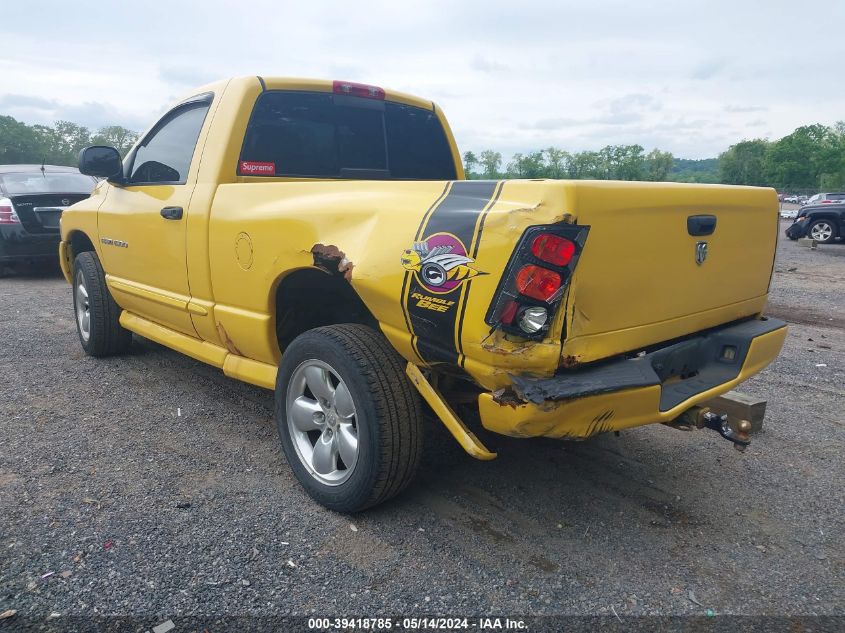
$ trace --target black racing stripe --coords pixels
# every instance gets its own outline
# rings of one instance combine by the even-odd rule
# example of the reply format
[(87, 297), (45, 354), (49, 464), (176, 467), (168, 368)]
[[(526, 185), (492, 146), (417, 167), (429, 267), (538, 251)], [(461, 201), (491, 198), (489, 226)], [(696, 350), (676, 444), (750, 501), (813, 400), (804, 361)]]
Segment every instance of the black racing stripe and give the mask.
[[(417, 351), (424, 362), (445, 362), (458, 365), (459, 355), (455, 340), (455, 330), (458, 324), (458, 316), (461, 292), (467, 282), (460, 284), (450, 292), (435, 293), (421, 284), (416, 274), (411, 274), (404, 306), (407, 311), (415, 338)], [(425, 240), (438, 233), (448, 233), (455, 236), (469, 252), (480, 214), (488, 205), (498, 185), (496, 181), (456, 181), (440, 204), (430, 213), (425, 224), (418, 233), (418, 241)], [(420, 306), (421, 297), (433, 297), (450, 303), (445, 311), (441, 312)]]
[[(412, 346), (416, 352), (415, 338), (409, 316), (406, 298), (406, 292), (410, 278), (413, 274), (407, 271), (404, 276), (400, 297), (400, 302), (407, 329), (412, 334)], [(415, 241), (418, 241), (428, 219), (434, 210), (446, 195), (452, 182), (445, 183), (443, 190), (425, 213), (418, 227), (415, 237)]]
[[(504, 185), (504, 181), (498, 181), (497, 187), (493, 196), (481, 215), (478, 222), (478, 227), (470, 255), (473, 259), (477, 258), (485, 220), (490, 211), (499, 199)], [(463, 294), (460, 313), (458, 323), (457, 342), (459, 355), (459, 363), (462, 368), (465, 363), (465, 357), (463, 352), (462, 337), (462, 332), (466, 309), (469, 299), (471, 288), (471, 283)]]
[(479, 249), (486, 218), (492, 208), (500, 198), (505, 182), (500, 180), (497, 184), (498, 186), (492, 200), (485, 210), (480, 219), (477, 234), (472, 249), (471, 258), (476, 259)]

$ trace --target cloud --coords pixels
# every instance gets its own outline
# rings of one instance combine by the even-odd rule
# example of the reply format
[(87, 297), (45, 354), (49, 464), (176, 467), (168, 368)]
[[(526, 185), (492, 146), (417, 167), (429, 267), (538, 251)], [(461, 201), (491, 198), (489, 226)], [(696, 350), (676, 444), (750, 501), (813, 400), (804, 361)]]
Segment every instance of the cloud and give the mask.
[(28, 123), (37, 123), (50, 125), (59, 120), (65, 120), (80, 124), (93, 130), (110, 125), (120, 125), (136, 131), (144, 129), (149, 122), (134, 115), (120, 111), (108, 103), (96, 102), (86, 102), (71, 104), (38, 96), (14, 94), (0, 95), (0, 112)]
[(723, 106), (723, 111), (734, 113), (743, 113), (760, 112), (767, 111), (770, 109), (766, 106), (752, 105), (729, 105), (731, 104)]
[(470, 68), (484, 73), (497, 73), (509, 70), (508, 66), (505, 65), (493, 60), (485, 58), (478, 54), (476, 54), (473, 58), (470, 64)]
[(702, 63), (696, 66), (692, 71), (690, 77), (696, 80), (708, 80), (717, 76), (726, 68), (727, 64), (725, 60), (717, 59), (713, 59)]
[(166, 83), (181, 86), (188, 88), (195, 87), (209, 83), (220, 77), (211, 72), (190, 66), (160, 65), (158, 71), (159, 78)]
[[(552, 144), (571, 151), (598, 148), (606, 144), (637, 143), (691, 158), (713, 156), (742, 137), (781, 136), (808, 122), (835, 122), (845, 111), (845, 83), (830, 78), (840, 76), (842, 38), (815, 38), (812, 48), (787, 45), (782, 25), (794, 21), (794, 3), (771, 2), (760, 12), (759, 3), (710, 0), (705, 11), (693, 3), (561, 0), (557, 2), (498, 0), (458, 3), (453, 0), (432, 0), (412, 4), (372, 0), (287, 3), (281, 20), (278, 0), (250, 0), (249, 10), (231, 12), (227, 0), (184, 0), (167, 4), (168, 20), (130, 4), (113, 3), (107, 11), (89, 11), (65, 0), (41, 0), (38, 15), (26, 8), (4, 12), (4, 54), (0, 58), (0, 93), (0, 112), (30, 123), (51, 123), (58, 118), (76, 120), (91, 127), (116, 123), (135, 129), (147, 128), (171, 98), (212, 79), (241, 75), (276, 75), (344, 79), (383, 86), (433, 99), (446, 113), (462, 150), (527, 151)], [(801, 10), (808, 15), (823, 15), (830, 24), (845, 24), (845, 2), (802, 0)], [(789, 86), (824, 86), (823, 100), (811, 90), (785, 90)], [(97, 38), (73, 38), (67, 34), (94, 32)], [(749, 25), (753, 25), (753, 43), (749, 43)]]

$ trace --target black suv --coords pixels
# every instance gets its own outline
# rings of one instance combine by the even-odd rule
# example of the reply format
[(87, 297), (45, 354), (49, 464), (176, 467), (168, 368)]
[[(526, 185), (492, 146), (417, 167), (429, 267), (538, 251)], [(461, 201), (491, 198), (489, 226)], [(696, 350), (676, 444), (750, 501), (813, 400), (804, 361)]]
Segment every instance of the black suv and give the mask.
[(0, 165), (0, 264), (18, 262), (58, 259), (59, 222), (62, 211), (72, 204), (90, 196), (98, 179), (80, 174), (76, 168), (47, 165)]
[(798, 216), (793, 224), (786, 229), (786, 235), (789, 239), (796, 240), (803, 237), (809, 237), (820, 243), (830, 243), (838, 237), (845, 235), (845, 202), (831, 203), (804, 207), (798, 212)]

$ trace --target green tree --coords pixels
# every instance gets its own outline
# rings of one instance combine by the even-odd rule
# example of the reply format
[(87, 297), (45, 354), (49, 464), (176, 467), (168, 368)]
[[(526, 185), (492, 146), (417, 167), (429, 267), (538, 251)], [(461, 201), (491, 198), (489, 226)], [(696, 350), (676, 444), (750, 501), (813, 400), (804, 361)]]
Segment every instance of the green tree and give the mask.
[(40, 163), (46, 157), (47, 149), (41, 134), (33, 127), (27, 125), (9, 116), (0, 116), (0, 164)]
[(644, 148), (639, 145), (621, 145), (617, 146), (606, 146), (598, 152), (601, 163), (601, 170), (604, 174), (604, 178), (620, 180), (643, 180), (645, 175), (645, 163)]
[(57, 164), (66, 165), (75, 165), (80, 151), (85, 147), (92, 144), (90, 131), (85, 127), (69, 121), (57, 121), (52, 128), (45, 129), (51, 155)]
[(512, 160), (507, 167), (507, 176), (518, 178), (543, 178), (546, 174), (546, 168), (542, 151), (536, 151), (525, 155), (518, 153), (514, 154)]
[(561, 179), (567, 177), (567, 170), (569, 161), (571, 157), (567, 152), (554, 147), (549, 147), (543, 151), (546, 167), (546, 177), (556, 179)]
[(115, 125), (101, 128), (98, 131), (90, 140), (91, 144), (96, 145), (106, 145), (116, 148), (120, 153), (122, 157), (126, 155), (138, 139), (139, 134), (121, 126)]
[(778, 188), (791, 189), (811, 189), (819, 186), (820, 174), (824, 172), (834, 157), (832, 151), (835, 144), (833, 129), (820, 124), (798, 127), (795, 131), (772, 144), (766, 156), (766, 172), (768, 183)]
[(500, 169), (502, 161), (501, 153), (490, 150), (485, 150), (479, 153), (479, 158), (482, 169), (482, 177), (488, 179), (496, 179), (500, 177), (499, 169)]
[(672, 181), (680, 182), (701, 183), (716, 183), (720, 182), (719, 175), (719, 158), (699, 159), (683, 159), (675, 158), (673, 161), (673, 167), (670, 176)]
[(588, 151), (583, 151), (572, 155), (567, 168), (569, 178), (574, 179), (601, 179), (606, 178), (606, 167), (603, 159), (598, 152)]
[(767, 155), (771, 144), (765, 139), (754, 139), (741, 142), (733, 145), (719, 156), (719, 175), (721, 183), (744, 185), (764, 186), (767, 182)]
[(663, 152), (655, 148), (645, 156), (645, 161), (646, 179), (650, 181), (664, 181), (668, 180), (674, 164), (674, 156), (669, 152)]

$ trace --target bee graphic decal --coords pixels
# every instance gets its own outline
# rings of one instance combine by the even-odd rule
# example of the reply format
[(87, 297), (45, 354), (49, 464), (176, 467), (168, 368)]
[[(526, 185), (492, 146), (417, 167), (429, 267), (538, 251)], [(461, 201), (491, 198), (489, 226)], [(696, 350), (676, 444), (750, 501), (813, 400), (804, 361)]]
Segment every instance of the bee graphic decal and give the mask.
[(475, 261), (467, 256), (465, 247), (455, 236), (447, 233), (438, 233), (423, 241), (415, 243), (412, 248), (403, 251), (400, 260), (404, 268), (415, 273), (420, 284), (432, 292), (441, 293), (450, 292), (466, 281), (485, 273), (470, 266)]

